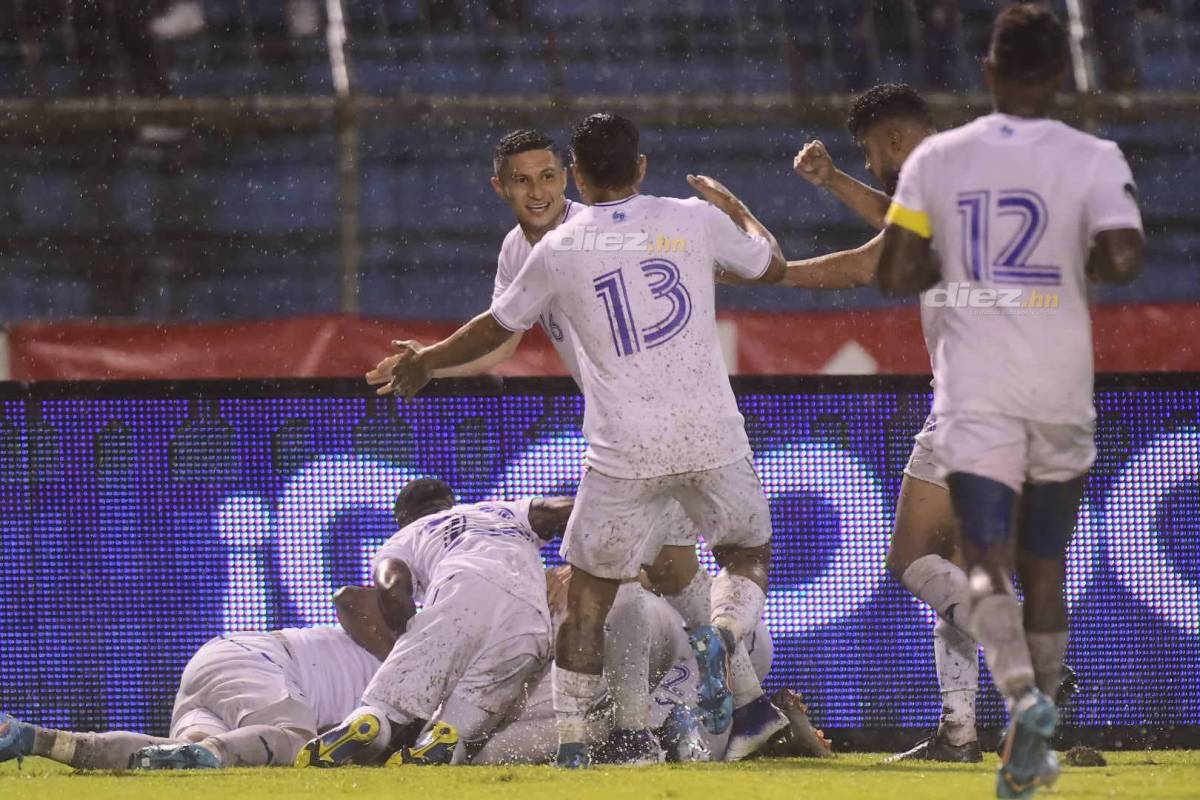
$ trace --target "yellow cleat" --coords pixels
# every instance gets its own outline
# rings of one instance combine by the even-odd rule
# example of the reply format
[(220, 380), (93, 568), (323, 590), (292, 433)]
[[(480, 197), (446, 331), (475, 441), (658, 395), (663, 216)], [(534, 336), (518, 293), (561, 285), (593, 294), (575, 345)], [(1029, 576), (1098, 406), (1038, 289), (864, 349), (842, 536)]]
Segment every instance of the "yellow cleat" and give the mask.
[(333, 768), (343, 766), (363, 754), (378, 737), (381, 729), (381, 722), (374, 714), (364, 713), (315, 738), (304, 745), (297, 756), (295, 766), (302, 767)]
[(400, 766), (413, 765), (424, 766), (450, 764), (459, 741), (459, 736), (456, 727), (446, 722), (438, 722), (421, 735), (411, 748), (402, 748), (388, 759), (387, 766)]

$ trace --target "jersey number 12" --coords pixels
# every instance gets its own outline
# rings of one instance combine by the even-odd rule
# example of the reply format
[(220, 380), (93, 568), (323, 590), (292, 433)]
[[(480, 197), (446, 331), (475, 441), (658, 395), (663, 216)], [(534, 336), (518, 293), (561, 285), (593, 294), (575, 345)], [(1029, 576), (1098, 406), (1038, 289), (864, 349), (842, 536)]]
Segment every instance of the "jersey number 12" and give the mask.
[[(957, 198), (957, 209), (961, 227), (962, 259), (973, 280), (994, 283), (1056, 285), (1061, 284), (1061, 270), (1058, 266), (1030, 264), (1031, 259), (1047, 228), (1048, 212), (1046, 204), (1036, 192), (1022, 189), (1007, 189), (995, 193), (996, 201), (993, 208), (991, 191), (961, 192)], [(1009, 218), (1016, 218), (1016, 230), (996, 255), (992, 256), (989, 229)]]

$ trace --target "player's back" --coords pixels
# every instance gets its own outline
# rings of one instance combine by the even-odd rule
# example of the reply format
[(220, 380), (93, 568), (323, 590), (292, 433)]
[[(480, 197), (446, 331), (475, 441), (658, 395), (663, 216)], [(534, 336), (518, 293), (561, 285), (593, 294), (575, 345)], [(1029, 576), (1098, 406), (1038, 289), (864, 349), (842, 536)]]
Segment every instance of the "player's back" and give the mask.
[(317, 714), (319, 730), (323, 730), (338, 724), (358, 705), (363, 692), (382, 662), (366, 650), (355, 643), (342, 628), (337, 627), (285, 628), (277, 633), (287, 641), (288, 648), (296, 663), (299, 683)]
[(1117, 146), (1049, 119), (1029, 119), (993, 114), (925, 140), (905, 165), (895, 203), (926, 212), (942, 268), (942, 283), (923, 295), (922, 302), (935, 306), (940, 325), (935, 362), (935, 411), (1000, 413), (1053, 423), (1074, 423), (1092, 419), (1093, 360), (1085, 268), (1092, 239), (1098, 231), (1127, 222), (1110, 217), (1111, 203), (1097, 203), (1096, 196), (1127, 191), (1134, 211), (1132, 179)]
[(469, 573), (485, 579), (511, 594), (532, 603), (540, 610), (545, 608), (545, 586), (540, 555), (541, 541), (529, 522), (530, 499), (517, 502), (489, 502), (459, 505), (447, 510), (418, 519), (392, 536), (374, 555), (373, 566), (385, 558), (395, 558), (406, 562), (412, 575), (415, 602), (433, 603), (439, 586), (459, 573)]
[(737, 229), (726, 215), (701, 200), (635, 195), (620, 201), (594, 205), (545, 237), (529, 261), (542, 260), (553, 302), (569, 320), (577, 338), (576, 347), (586, 402), (584, 428), (589, 443), (588, 464), (615, 477), (642, 478), (714, 468), (748, 456), (749, 448), (720, 347), (716, 326), (714, 267), (728, 264), (747, 277), (761, 276), (770, 262), (770, 245)]

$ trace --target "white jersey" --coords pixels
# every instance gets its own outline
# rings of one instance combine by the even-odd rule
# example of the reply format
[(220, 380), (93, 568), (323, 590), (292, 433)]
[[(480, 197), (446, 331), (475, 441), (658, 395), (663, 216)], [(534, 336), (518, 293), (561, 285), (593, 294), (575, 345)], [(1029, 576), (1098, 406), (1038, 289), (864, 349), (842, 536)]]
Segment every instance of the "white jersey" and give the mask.
[[(496, 301), (514, 280), (534, 247), (526, 237), (520, 225), (516, 225), (505, 237), (499, 255), (493, 290), (492, 302)], [(575, 354), (574, 336), (569, 323), (561, 312), (550, 306), (540, 316), (539, 321), (557, 352), (562, 363), (579, 385), (580, 373)], [(567, 222), (588, 206), (567, 199), (560, 224)]]
[(313, 627), (309, 628), (288, 628), (277, 632), (283, 637), (296, 664), (299, 684), (317, 714), (320, 731), (337, 725), (358, 705), (365, 689), (382, 662), (352, 640), (341, 627)]
[(589, 206), (539, 241), (510, 287), (492, 303), (491, 313), (500, 324), (514, 331), (526, 330), (551, 308), (560, 311), (573, 330), (585, 406), (583, 430), (588, 441), (587, 464), (611, 477), (636, 479), (712, 469), (749, 457), (749, 444), (730, 384), (716, 332), (714, 273), (719, 267), (750, 280), (766, 273), (772, 249), (766, 240), (743, 233), (725, 213), (701, 200), (634, 195), (623, 200)]
[(404, 561), (411, 571), (415, 601), (427, 605), (435, 602), (439, 588), (458, 573), (470, 573), (486, 580), (511, 595), (531, 604), (549, 621), (544, 570), (540, 557), (540, 548), (544, 543), (532, 528), (529, 520), (530, 498), (514, 502), (487, 502), (470, 505), (458, 505), (446, 511), (424, 517), (403, 528), (382, 545), (373, 558), (372, 571), (382, 559), (392, 558)]
[(924, 140), (905, 162), (888, 220), (932, 239), (941, 263), (941, 282), (922, 296), (922, 302), (936, 307), (934, 346), (934, 413), (978, 412), (1008, 415), (1053, 424), (1074, 424), (1093, 420), (1093, 361), (1085, 266), (1095, 234), (1110, 229), (1142, 228), (1132, 176), (1118, 146), (1055, 121), (994, 114)]

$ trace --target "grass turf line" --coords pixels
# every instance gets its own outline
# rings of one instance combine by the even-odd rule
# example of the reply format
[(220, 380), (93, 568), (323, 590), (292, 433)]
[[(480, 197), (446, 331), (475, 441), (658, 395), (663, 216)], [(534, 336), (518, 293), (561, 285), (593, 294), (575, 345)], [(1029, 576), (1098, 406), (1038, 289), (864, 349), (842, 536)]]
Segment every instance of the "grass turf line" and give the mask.
[[(194, 800), (248, 800), (308, 798), (328, 800), (370, 797), (493, 798), (500, 800), (561, 800), (675, 799), (734, 796), (751, 800), (794, 800), (809, 793), (820, 800), (948, 798), (992, 797), (996, 757), (991, 755), (982, 766), (921, 763), (881, 765), (883, 755), (853, 754), (830, 760), (774, 760), (735, 765), (724, 764), (633, 768), (601, 768), (569, 773), (548, 767), (395, 768), (324, 770), (273, 769), (140, 773), (80, 773), (42, 759), (28, 759), (19, 772), (14, 761), (0, 765), (0, 798), (19, 800)], [(1110, 764), (1104, 768), (1065, 768), (1055, 791), (1038, 794), (1048, 798), (1196, 798), (1200, 780), (1200, 751), (1106, 752)]]

